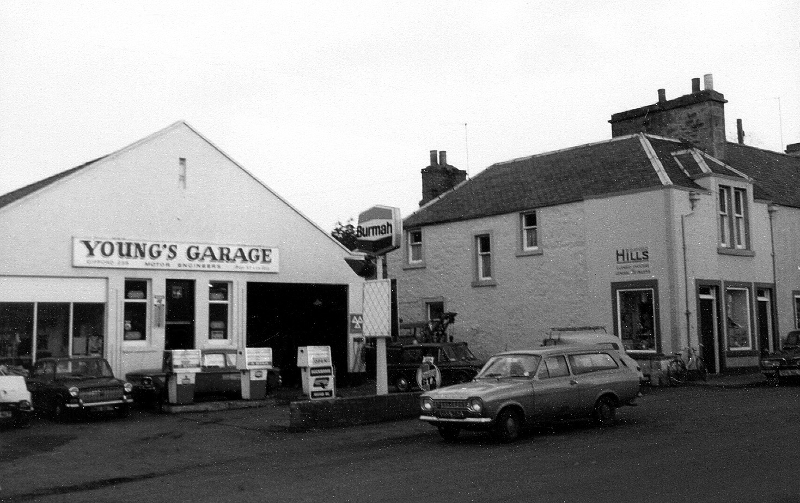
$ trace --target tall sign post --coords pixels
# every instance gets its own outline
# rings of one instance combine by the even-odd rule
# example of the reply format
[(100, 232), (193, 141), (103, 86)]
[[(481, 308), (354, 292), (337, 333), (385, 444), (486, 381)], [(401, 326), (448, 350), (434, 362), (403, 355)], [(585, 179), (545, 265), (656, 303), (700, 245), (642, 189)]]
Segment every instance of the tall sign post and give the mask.
[(359, 215), (358, 224), (356, 232), (357, 250), (376, 257), (377, 280), (368, 282), (364, 284), (363, 329), (365, 338), (374, 338), (376, 342), (376, 395), (388, 395), (388, 380), (386, 346), (386, 340), (391, 337), (391, 292), (390, 281), (384, 277), (384, 266), (385, 254), (400, 247), (402, 236), (402, 222), (399, 208), (378, 205), (370, 208)]

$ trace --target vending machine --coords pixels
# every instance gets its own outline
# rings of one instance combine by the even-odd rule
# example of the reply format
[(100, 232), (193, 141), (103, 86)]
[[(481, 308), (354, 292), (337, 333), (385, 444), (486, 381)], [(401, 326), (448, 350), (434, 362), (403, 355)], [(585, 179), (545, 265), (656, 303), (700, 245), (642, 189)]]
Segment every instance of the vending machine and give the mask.
[(262, 400), (266, 397), (267, 381), (268, 372), (273, 366), (272, 348), (242, 348), (237, 353), (237, 367), (240, 371), (242, 398), (246, 400)]
[(297, 366), (301, 369), (301, 375), (303, 391), (312, 400), (318, 399), (335, 398), (335, 379), (330, 346), (307, 346), (298, 348)]
[(196, 378), (196, 374), (201, 371), (201, 350), (164, 350), (163, 367), (167, 380), (167, 400), (169, 404), (189, 404), (194, 402), (194, 395)]

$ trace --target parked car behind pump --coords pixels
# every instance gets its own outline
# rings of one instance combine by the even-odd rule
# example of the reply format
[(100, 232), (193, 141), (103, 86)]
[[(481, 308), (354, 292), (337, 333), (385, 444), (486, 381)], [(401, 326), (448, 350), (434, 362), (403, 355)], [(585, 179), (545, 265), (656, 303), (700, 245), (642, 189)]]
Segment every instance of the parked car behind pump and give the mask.
[(628, 355), (624, 346), (617, 336), (606, 333), (605, 328), (601, 326), (586, 326), (579, 327), (552, 328), (543, 342), (542, 346), (567, 345), (589, 345), (593, 344), (608, 348), (613, 348), (619, 352), (622, 363), (631, 368), (635, 369), (642, 383), (646, 381), (640, 365), (635, 359)]
[(64, 419), (74, 412), (113, 412), (122, 417), (127, 416), (133, 400), (131, 383), (115, 378), (109, 364), (103, 357), (64, 357), (62, 358), (44, 358), (37, 361), (28, 379), (27, 383), (31, 393), (34, 405), (37, 409), (50, 412), (56, 419)]
[(389, 383), (395, 386), (398, 391), (404, 392), (418, 387), (416, 380), (417, 371), (423, 362), (423, 357), (430, 357), (441, 373), (442, 386), (471, 381), (483, 365), (484, 361), (478, 359), (470, 351), (466, 342), (446, 342), (440, 343), (394, 344), (387, 347), (387, 370)]
[(5, 424), (9, 423), (19, 427), (25, 427), (29, 425), (30, 419), (33, 412), (31, 394), (27, 388), (24, 376), (7, 373), (0, 367), (0, 424)]
[(437, 427), (440, 434), (445, 440), (454, 440), (462, 429), (491, 430), (501, 441), (511, 441), (517, 438), (523, 427), (556, 420), (590, 418), (600, 425), (612, 425), (615, 421), (617, 408), (624, 405), (632, 405), (639, 393), (640, 383), (636, 371), (623, 364), (617, 351), (599, 346), (558, 346), (546, 348), (504, 352), (491, 357), (472, 382), (442, 388), (422, 394), (420, 399), (421, 419)]
[[(201, 351), (201, 371), (195, 375), (195, 396), (210, 398), (241, 398), (241, 382), (240, 371), (236, 365), (237, 349), (206, 349)], [(154, 404), (166, 401), (166, 373), (161, 369), (148, 369), (126, 373), (126, 379), (133, 384), (134, 396), (137, 402)], [(268, 369), (267, 380), (267, 394), (282, 385), (279, 368)]]
[(761, 358), (761, 372), (769, 379), (774, 380), (780, 384), (789, 380), (800, 380), (800, 330), (795, 330), (789, 332), (784, 340), (781, 350), (769, 354)]

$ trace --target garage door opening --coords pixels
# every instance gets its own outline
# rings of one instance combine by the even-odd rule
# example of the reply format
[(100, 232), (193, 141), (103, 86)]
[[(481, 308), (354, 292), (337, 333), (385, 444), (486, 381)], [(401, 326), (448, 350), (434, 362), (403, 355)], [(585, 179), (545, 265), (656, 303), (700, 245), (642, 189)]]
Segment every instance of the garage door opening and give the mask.
[(330, 346), (338, 381), (343, 382), (347, 369), (348, 285), (291, 284), (283, 283), (247, 283), (247, 347), (272, 347), (274, 365), (280, 368), (285, 386), (300, 386), (300, 372), (296, 364), (297, 347), (315, 345)]

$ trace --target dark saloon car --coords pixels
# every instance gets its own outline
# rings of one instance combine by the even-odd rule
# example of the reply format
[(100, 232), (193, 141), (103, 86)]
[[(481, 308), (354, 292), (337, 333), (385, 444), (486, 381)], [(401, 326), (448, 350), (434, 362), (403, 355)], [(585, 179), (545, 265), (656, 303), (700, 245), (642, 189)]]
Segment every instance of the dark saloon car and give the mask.
[(785, 339), (781, 350), (776, 352), (771, 353), (761, 358), (761, 371), (767, 378), (780, 384), (788, 380), (800, 381), (800, 330), (796, 330), (789, 332)]
[[(236, 367), (237, 349), (206, 349), (201, 351), (201, 371), (195, 375), (195, 396), (202, 398), (225, 398), (236, 399), (241, 398), (241, 371)], [(133, 384), (134, 396), (137, 402), (153, 404), (157, 404), (166, 401), (166, 373), (161, 369), (150, 369), (126, 373), (126, 379)], [(270, 368), (267, 375), (267, 394), (281, 386), (282, 382), (279, 369)]]
[(133, 401), (131, 383), (115, 378), (109, 364), (103, 357), (54, 357), (40, 359), (36, 363), (27, 381), (27, 386), (31, 393), (35, 409), (49, 412), (57, 419), (68, 417), (71, 413), (84, 412), (112, 412), (122, 417), (127, 416)]
[(485, 363), (473, 355), (466, 342), (445, 342), (443, 343), (396, 344), (387, 346), (387, 369), (389, 383), (403, 393), (417, 387), (417, 372), (426, 357), (432, 358), (434, 364), (441, 373), (442, 386), (471, 381)]
[(619, 351), (609, 348), (589, 345), (554, 347), (504, 352), (491, 357), (472, 382), (445, 387), (424, 393), (420, 399), (421, 414), (420, 419), (435, 426), (444, 440), (454, 440), (462, 429), (492, 431), (501, 441), (511, 441), (517, 438), (524, 426), (567, 419), (593, 418), (599, 425), (613, 425), (617, 407), (632, 404), (639, 394), (640, 382), (636, 371), (623, 363)]

